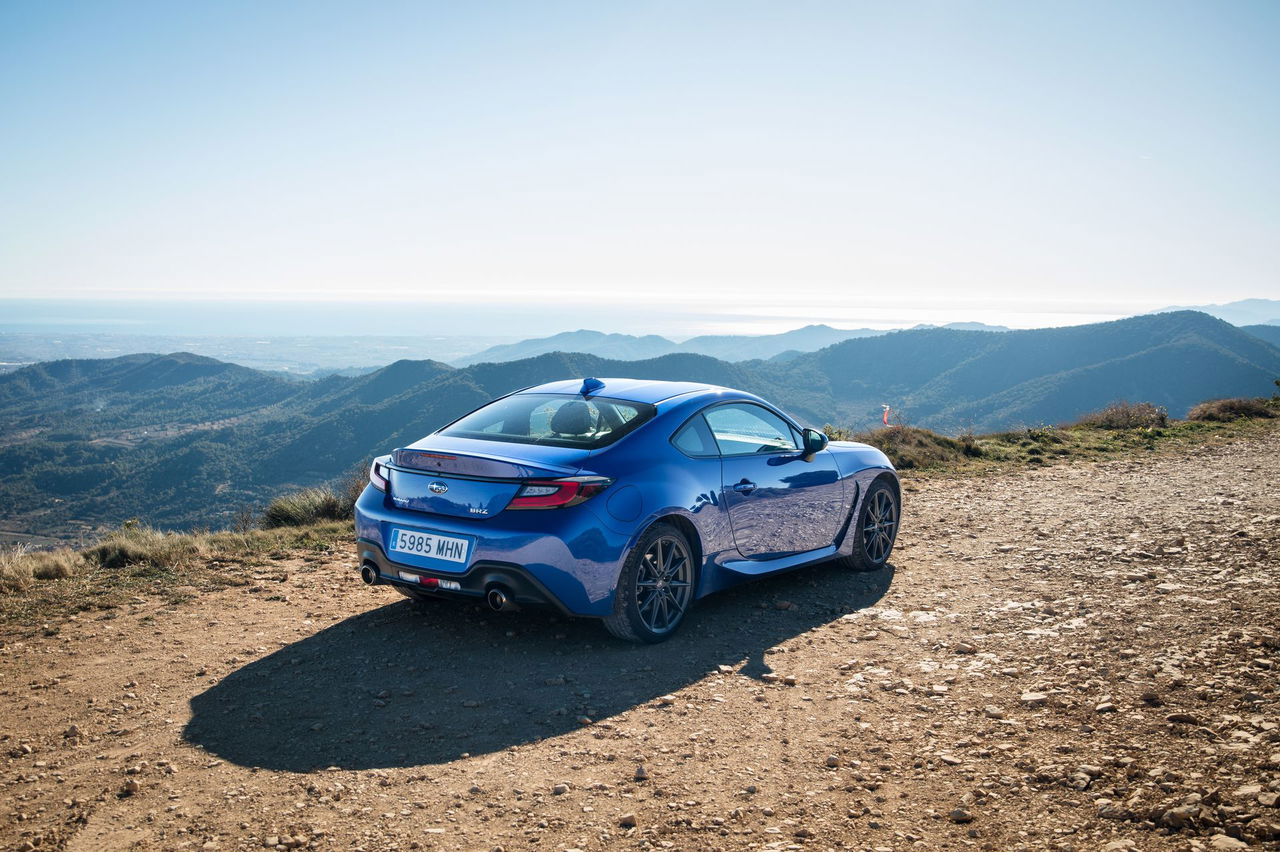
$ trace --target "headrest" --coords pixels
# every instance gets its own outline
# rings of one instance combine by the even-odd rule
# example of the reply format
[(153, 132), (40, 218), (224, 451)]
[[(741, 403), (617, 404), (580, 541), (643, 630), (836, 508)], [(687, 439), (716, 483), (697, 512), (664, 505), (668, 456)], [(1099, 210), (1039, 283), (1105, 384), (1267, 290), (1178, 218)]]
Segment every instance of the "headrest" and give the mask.
[(593, 418), (591, 410), (587, 403), (575, 400), (563, 404), (552, 417), (550, 424), (552, 432), (564, 435), (580, 435), (591, 431)]

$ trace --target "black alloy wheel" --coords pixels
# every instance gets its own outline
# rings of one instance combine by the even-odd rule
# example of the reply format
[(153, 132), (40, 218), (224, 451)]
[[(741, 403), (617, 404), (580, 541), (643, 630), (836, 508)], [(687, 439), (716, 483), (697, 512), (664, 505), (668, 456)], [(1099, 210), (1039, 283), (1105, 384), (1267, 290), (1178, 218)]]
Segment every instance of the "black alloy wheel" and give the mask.
[(682, 532), (670, 524), (658, 523), (645, 532), (625, 562), (615, 596), (614, 612), (604, 619), (605, 627), (618, 638), (634, 642), (655, 643), (669, 638), (680, 625), (692, 601), (696, 574), (690, 545)]

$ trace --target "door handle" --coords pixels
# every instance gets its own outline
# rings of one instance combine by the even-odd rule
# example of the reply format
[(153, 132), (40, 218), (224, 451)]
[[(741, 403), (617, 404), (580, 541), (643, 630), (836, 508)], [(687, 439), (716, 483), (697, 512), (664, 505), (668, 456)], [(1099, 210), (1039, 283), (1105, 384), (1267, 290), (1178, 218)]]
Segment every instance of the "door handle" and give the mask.
[(757, 488), (756, 484), (744, 478), (742, 481), (732, 486), (734, 491), (745, 494), (749, 494)]

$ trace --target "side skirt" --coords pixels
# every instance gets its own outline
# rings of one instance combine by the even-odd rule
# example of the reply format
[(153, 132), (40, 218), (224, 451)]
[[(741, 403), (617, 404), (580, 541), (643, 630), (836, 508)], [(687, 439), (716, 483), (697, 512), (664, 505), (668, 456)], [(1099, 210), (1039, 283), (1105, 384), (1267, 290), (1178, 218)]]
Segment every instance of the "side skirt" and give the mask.
[(821, 548), (770, 560), (736, 560), (723, 563), (720, 568), (745, 576), (760, 576), (794, 568), (833, 557), (837, 554), (838, 548), (835, 544)]

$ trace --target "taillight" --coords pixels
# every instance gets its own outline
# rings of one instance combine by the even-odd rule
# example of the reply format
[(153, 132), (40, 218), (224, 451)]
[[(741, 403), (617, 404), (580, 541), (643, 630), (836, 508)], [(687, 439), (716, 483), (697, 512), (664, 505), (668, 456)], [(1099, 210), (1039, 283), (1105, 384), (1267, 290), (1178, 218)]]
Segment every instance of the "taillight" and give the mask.
[(383, 456), (373, 460), (369, 472), (369, 480), (372, 485), (380, 491), (387, 492), (389, 487), (388, 474), (386, 463), (388, 456)]
[(587, 476), (545, 480), (530, 480), (525, 483), (508, 505), (506, 509), (550, 509), (567, 507), (577, 505), (595, 496), (605, 490), (614, 481), (606, 477)]

